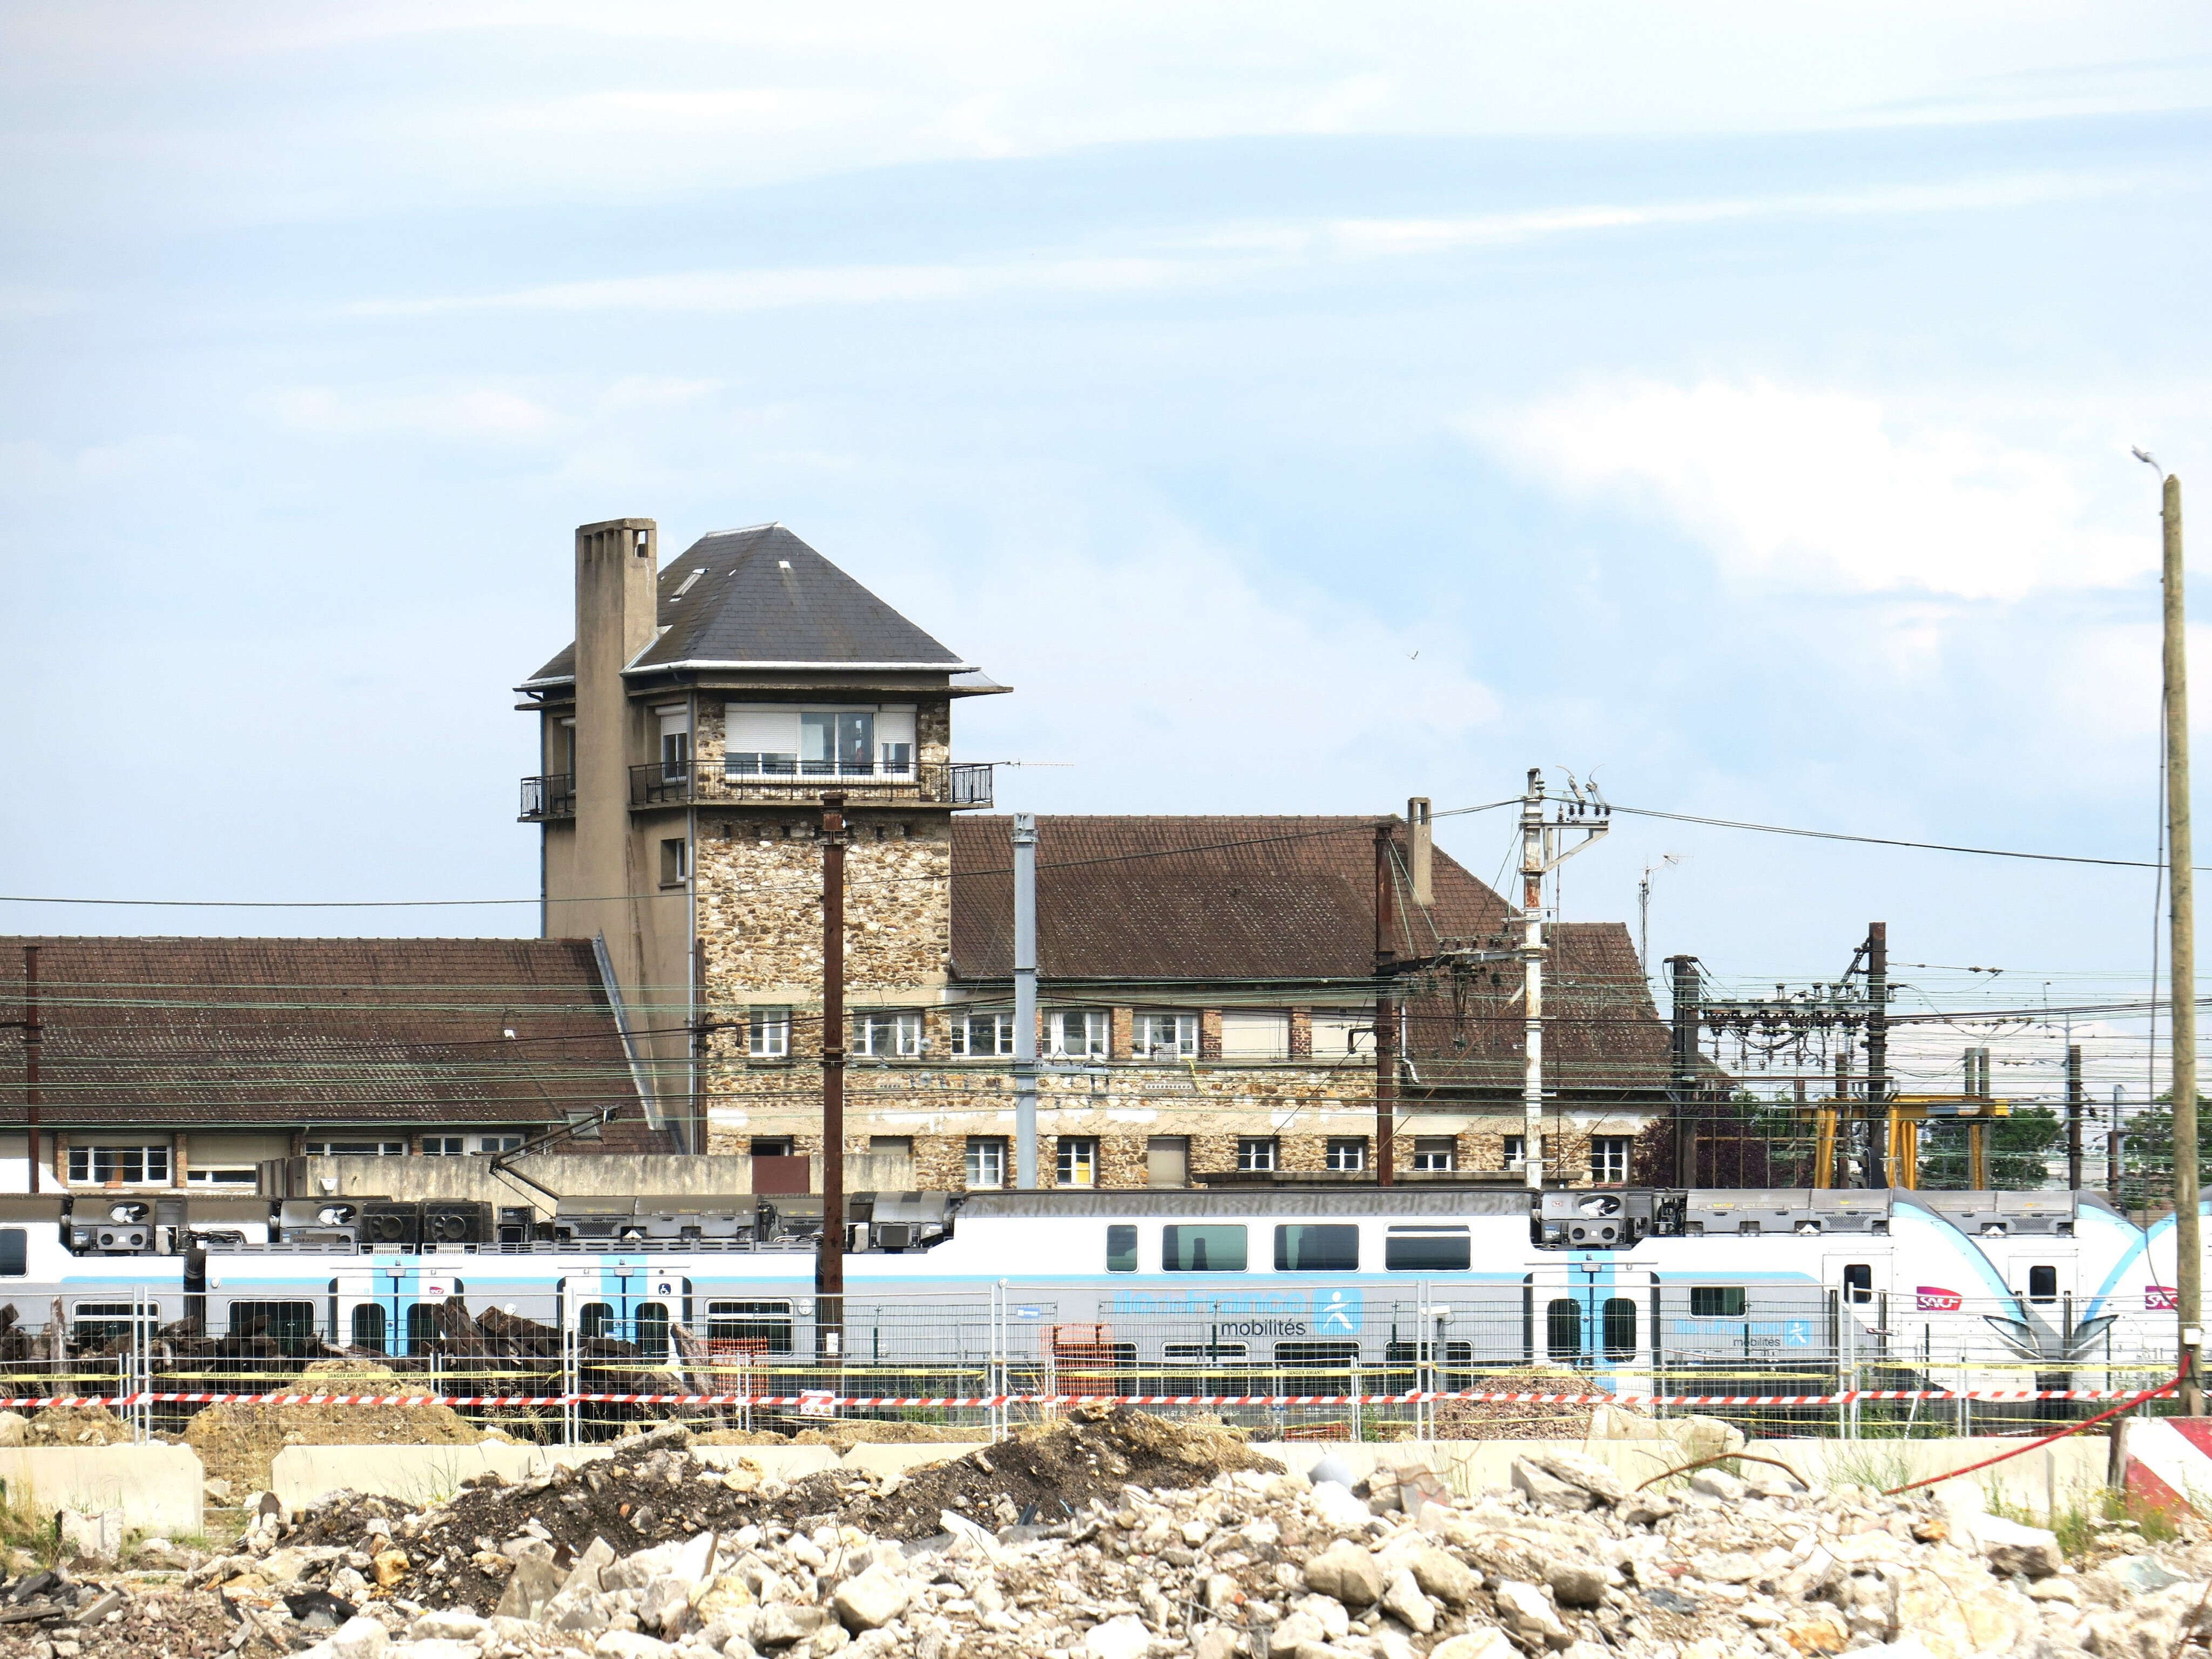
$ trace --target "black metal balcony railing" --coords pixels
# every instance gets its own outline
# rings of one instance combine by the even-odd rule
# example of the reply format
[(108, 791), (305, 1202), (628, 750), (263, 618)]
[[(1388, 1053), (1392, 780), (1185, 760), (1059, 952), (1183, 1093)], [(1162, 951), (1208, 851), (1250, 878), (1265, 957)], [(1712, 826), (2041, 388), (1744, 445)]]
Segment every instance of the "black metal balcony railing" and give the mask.
[(869, 762), (799, 761), (780, 756), (761, 756), (722, 762), (657, 762), (629, 768), (632, 806), (669, 804), (769, 802), (836, 790), (860, 802), (912, 802), (957, 806), (990, 806), (994, 800), (993, 766), (988, 763), (891, 764)]
[(574, 810), (574, 774), (560, 774), (526, 777), (521, 780), (520, 817), (526, 822), (573, 817)]

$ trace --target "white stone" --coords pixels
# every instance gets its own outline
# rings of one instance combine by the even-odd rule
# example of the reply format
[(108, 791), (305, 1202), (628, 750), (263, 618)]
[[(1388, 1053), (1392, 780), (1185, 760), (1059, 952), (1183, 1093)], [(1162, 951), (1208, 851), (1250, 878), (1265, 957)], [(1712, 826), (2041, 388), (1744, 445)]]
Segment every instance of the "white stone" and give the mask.
[(389, 1633), (383, 1624), (372, 1618), (356, 1616), (338, 1627), (327, 1640), (335, 1659), (379, 1659), (389, 1643)]
[(1294, 1605), (1295, 1612), (1310, 1617), (1319, 1625), (1323, 1639), (1335, 1642), (1348, 1634), (1351, 1627), (1350, 1614), (1341, 1602), (1331, 1595), (1315, 1594), (1300, 1598)]
[(1358, 1498), (1345, 1487), (1331, 1481), (1313, 1487), (1307, 1498), (1307, 1504), (1323, 1521), (1340, 1531), (1364, 1529), (1375, 1521), (1364, 1501)]
[(1541, 1645), (1563, 1650), (1572, 1638), (1541, 1589), (1523, 1581), (1501, 1581), (1492, 1594), (1500, 1620), (1532, 1650)]
[(59, 1511), (61, 1540), (65, 1551), (73, 1553), (79, 1559), (111, 1564), (119, 1556), (124, 1534), (124, 1518), (121, 1510), (109, 1510), (89, 1516), (71, 1510)]
[(1466, 1632), (1449, 1638), (1430, 1650), (1427, 1659), (1520, 1659), (1520, 1653), (1502, 1629), (1490, 1627)]
[(474, 1641), (489, 1628), (489, 1621), (467, 1609), (427, 1612), (413, 1621), (407, 1632), (409, 1640), (445, 1639)]
[(906, 1583), (879, 1563), (842, 1583), (832, 1595), (831, 1607), (846, 1628), (856, 1632), (873, 1630), (887, 1624), (905, 1610), (911, 1595)]
[(1716, 1498), (1725, 1504), (1737, 1504), (1743, 1501), (1748, 1491), (1742, 1481), (1719, 1468), (1706, 1468), (1697, 1471), (1691, 1475), (1689, 1484), (1692, 1491), (1701, 1495)]
[(1347, 1540), (1341, 1540), (1305, 1562), (1304, 1573), (1306, 1583), (1314, 1589), (1350, 1607), (1366, 1607), (1380, 1598), (1383, 1587), (1382, 1575), (1375, 1558), (1368, 1550)]
[(1141, 1659), (1149, 1650), (1152, 1637), (1142, 1621), (1135, 1614), (1123, 1613), (1091, 1629), (1085, 1637), (1083, 1651), (1092, 1659)]
[(596, 1659), (672, 1659), (678, 1650), (673, 1645), (636, 1632), (609, 1631), (599, 1637), (592, 1650)]
[(1973, 1524), (1979, 1551), (1993, 1571), (2006, 1575), (2017, 1573), (2034, 1580), (2056, 1575), (2063, 1562), (2054, 1532), (2015, 1522), (1994, 1515), (1984, 1514), (1976, 1516)]
[(1425, 1635), (1434, 1631), (1436, 1610), (1420, 1588), (1412, 1571), (1401, 1570), (1386, 1586), (1381, 1604), (1386, 1613), (1392, 1614), (1412, 1629)]

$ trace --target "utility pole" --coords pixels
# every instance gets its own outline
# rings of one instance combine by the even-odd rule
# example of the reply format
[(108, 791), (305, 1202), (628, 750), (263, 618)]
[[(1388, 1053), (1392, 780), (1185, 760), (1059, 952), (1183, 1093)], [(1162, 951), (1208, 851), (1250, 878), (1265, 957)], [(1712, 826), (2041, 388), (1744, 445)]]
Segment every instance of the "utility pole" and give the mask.
[(1674, 1120), (1672, 1182), (1678, 1186), (1689, 1187), (1696, 1185), (1695, 1130), (1689, 1109), (1696, 1092), (1698, 1027), (1699, 1024), (1698, 958), (1686, 954), (1667, 958), (1671, 972), (1670, 1020), (1671, 1024), (1670, 1090)]
[(1017, 1188), (1033, 1190), (1038, 1185), (1037, 1102), (1037, 974), (1036, 914), (1036, 821), (1033, 813), (1016, 813), (1012, 833), (1014, 893), (1013, 979), (1015, 997), (1013, 1070), (1017, 1136)]
[(1378, 987), (1375, 1009), (1376, 1038), (1376, 1131), (1377, 1182), (1385, 1188), (1395, 1184), (1395, 1121), (1397, 1104), (1398, 1024), (1395, 975), (1396, 972), (1394, 831), (1387, 821), (1375, 827), (1374, 965)]
[(822, 1024), (823, 1209), (816, 1273), (817, 1360), (835, 1363), (842, 1358), (843, 1255), (846, 1243), (843, 1152), (843, 1119), (846, 1053), (844, 978), (845, 794), (830, 792), (823, 796), (823, 1006)]
[(2179, 477), (2169, 473), (2163, 481), (2163, 663), (2170, 940), (2172, 1114), (2174, 1148), (2178, 1310), (2183, 1415), (2203, 1416), (2203, 1397), (2197, 1368), (2201, 1337), (2202, 1251), (2199, 1207), (2197, 1095), (2195, 1015), (2193, 885), (2181, 492)]
[(2085, 1095), (2081, 1047), (2077, 1044), (2069, 1044), (2066, 1058), (2066, 1109), (2069, 1189), (2078, 1193), (2083, 1186)]
[(1870, 922), (1867, 939), (1867, 994), (1869, 1004), (1866, 1022), (1867, 1076), (1865, 1097), (1868, 1102), (1866, 1182), (1870, 1188), (1887, 1187), (1887, 1130), (1886, 1104), (1890, 1089), (1887, 1062), (1888, 985), (1886, 922)]
[[(1544, 936), (1543, 932), (1542, 878), (1571, 857), (1609, 833), (1609, 809), (1601, 801), (1586, 800), (1570, 778), (1573, 805), (1564, 805), (1550, 822), (1544, 819), (1545, 789), (1540, 769), (1529, 769), (1521, 810), (1522, 940), (1518, 953), (1523, 964), (1524, 1035), (1524, 1182), (1532, 1194), (1542, 1189), (1546, 1173), (1542, 1133), (1543, 1074), (1542, 1050)], [(1583, 838), (1571, 847), (1565, 843), (1568, 831), (1579, 831)]]
[(27, 1191), (33, 1195), (40, 1193), (41, 1139), (40, 1134), (42, 1024), (39, 987), (40, 946), (27, 944), (24, 948), (25, 980), (26, 983), (23, 1029), (25, 1087), (27, 1117)]

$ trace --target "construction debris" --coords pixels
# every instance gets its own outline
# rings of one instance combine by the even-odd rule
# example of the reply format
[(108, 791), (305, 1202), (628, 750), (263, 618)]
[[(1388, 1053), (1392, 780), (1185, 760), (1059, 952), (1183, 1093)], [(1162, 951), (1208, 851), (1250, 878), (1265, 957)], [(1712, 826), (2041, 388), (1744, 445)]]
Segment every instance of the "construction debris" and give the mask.
[[(2212, 1643), (2212, 1545), (2190, 1539), (2155, 1545), (2124, 1524), (2097, 1532), (2087, 1554), (2069, 1562), (2051, 1532), (1984, 1513), (1975, 1496), (1886, 1498), (1860, 1486), (1809, 1491), (1789, 1471), (1747, 1459), (1638, 1491), (1596, 1457), (1534, 1443), (1511, 1465), (1510, 1488), (1455, 1498), (1413, 1457), (1352, 1485), (1282, 1473), (1226, 1431), (1102, 1409), (896, 1480), (845, 1470), (782, 1484), (693, 1455), (680, 1425), (621, 1442), (613, 1455), (515, 1485), (485, 1476), (428, 1509), (337, 1493), (293, 1523), (264, 1514), (234, 1551), (185, 1575), (184, 1601), (225, 1610), (234, 1651), (345, 1659), (1802, 1659), (1853, 1651), (1883, 1659), (2093, 1654), (2100, 1659), (2205, 1659)], [(132, 1659), (205, 1648), (161, 1644), (128, 1601), (100, 1613), (71, 1655), (58, 1640), (37, 1650), (57, 1659)], [(31, 1652), (0, 1627), (0, 1655)]]
[[(258, 1490), (270, 1484), (272, 1459), (284, 1446), (298, 1444), (474, 1444), (486, 1437), (450, 1407), (441, 1406), (264, 1406), (222, 1402), (203, 1407), (187, 1422), (181, 1438), (198, 1453), (208, 1474), (240, 1491)], [(427, 1396), (434, 1389), (374, 1361), (319, 1361), (305, 1366), (297, 1384), (303, 1392)]]

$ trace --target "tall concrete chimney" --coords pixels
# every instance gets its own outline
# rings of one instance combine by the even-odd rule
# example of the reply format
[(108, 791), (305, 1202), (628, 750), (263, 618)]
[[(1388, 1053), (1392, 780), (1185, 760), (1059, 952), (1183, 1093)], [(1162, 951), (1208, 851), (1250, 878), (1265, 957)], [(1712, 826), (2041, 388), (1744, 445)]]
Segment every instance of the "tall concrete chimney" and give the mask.
[(572, 904), (558, 931), (570, 937), (604, 933), (618, 980), (628, 995), (636, 996), (642, 968), (641, 932), (635, 903), (622, 896), (651, 890), (631, 855), (629, 767), (634, 758), (633, 716), (621, 671), (655, 638), (657, 626), (657, 528), (653, 520), (631, 518), (579, 526), (575, 533), (575, 848), (574, 890), (583, 902)]
[(1408, 846), (1408, 870), (1413, 902), (1425, 908), (1433, 904), (1431, 873), (1432, 855), (1431, 802), (1429, 798), (1411, 798), (1407, 803)]

